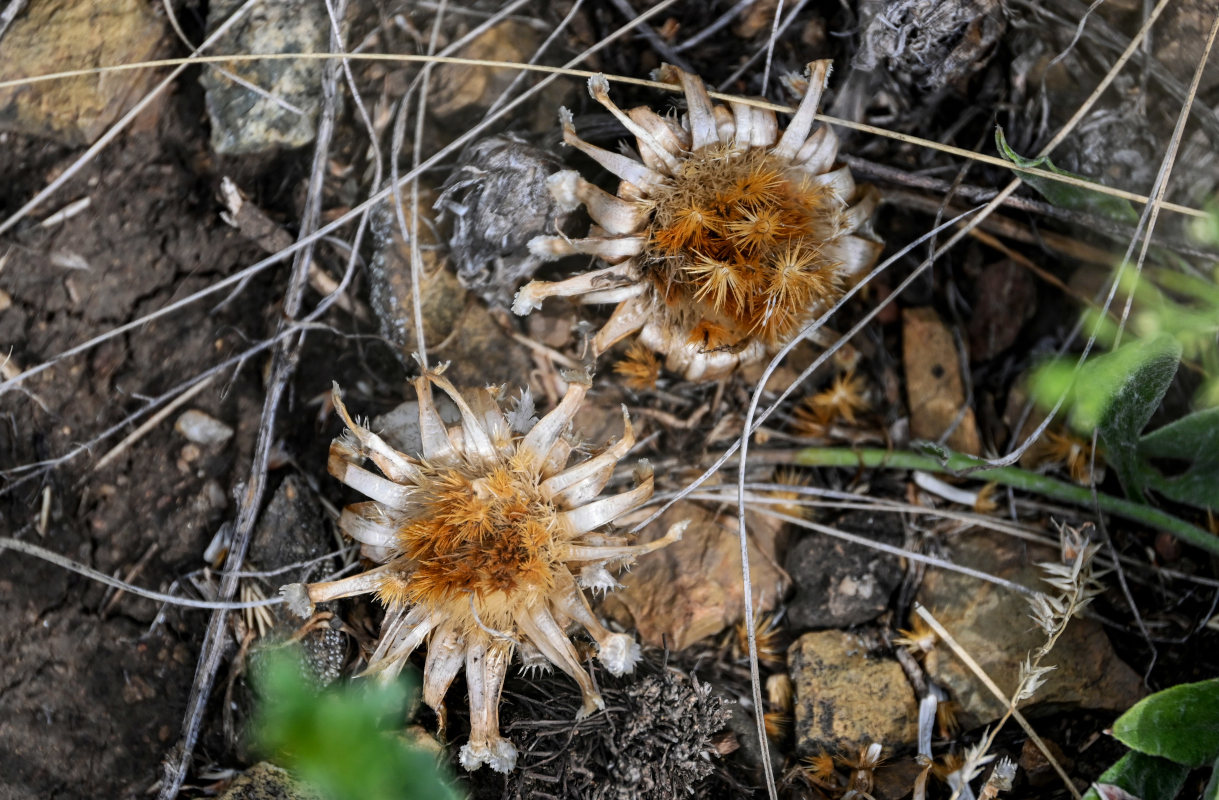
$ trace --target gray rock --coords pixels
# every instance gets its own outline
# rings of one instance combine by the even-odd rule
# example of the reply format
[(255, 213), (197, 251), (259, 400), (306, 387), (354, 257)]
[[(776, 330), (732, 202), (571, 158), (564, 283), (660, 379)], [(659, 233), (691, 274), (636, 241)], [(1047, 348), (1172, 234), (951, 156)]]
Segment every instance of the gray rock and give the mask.
[[(321, 95), (322, 61), (302, 60), (251, 61), (217, 66), (263, 92), (252, 91), (215, 68), (205, 69), (200, 80), (206, 92), (206, 105), (212, 126), (211, 143), (214, 152), (229, 155), (251, 154), (304, 146), (314, 140)], [(321, 52), (328, 48), (330, 24), (322, 0), (281, 0), (254, 5), (217, 46), (216, 53), (270, 54), (294, 52)], [(213, 31), (239, 7), (243, 0), (213, 0), (209, 7), (208, 28)]]
[(914, 744), (917, 736), (917, 705), (914, 693), (899, 663), (892, 658), (873, 654), (873, 646), (859, 634), (830, 630), (805, 634), (788, 649), (788, 663), (795, 690), (795, 732), (797, 753), (804, 756), (815, 755), (821, 751), (853, 753), (873, 742), (878, 742), (888, 749)]
[[(873, 620), (887, 609), (890, 596), (900, 581), (902, 573), (898, 558), (880, 553), (867, 547), (817, 534), (800, 539), (788, 552), (785, 568), (797, 589), (788, 607), (788, 623), (797, 630), (858, 625)], [(844, 516), (837, 525), (840, 529), (890, 545), (900, 546), (904, 536), (896, 515), (870, 512), (853, 512)]]
[[(320, 505), (310, 488), (292, 474), (281, 483), (258, 523), (250, 545), (250, 560), (262, 570), (275, 570), (315, 559), (333, 550), (336, 545), (325, 526)], [(347, 659), (346, 637), (333, 627), (321, 626), (311, 630), (298, 640), (303, 652), (303, 670), (321, 686), (327, 686), (338, 678)], [(266, 578), (265, 582), (273, 587), (319, 580), (335, 568), (337, 559), (325, 559)], [(276, 648), (296, 630), (301, 621), (282, 605), (271, 608), (276, 625), (257, 649)]]

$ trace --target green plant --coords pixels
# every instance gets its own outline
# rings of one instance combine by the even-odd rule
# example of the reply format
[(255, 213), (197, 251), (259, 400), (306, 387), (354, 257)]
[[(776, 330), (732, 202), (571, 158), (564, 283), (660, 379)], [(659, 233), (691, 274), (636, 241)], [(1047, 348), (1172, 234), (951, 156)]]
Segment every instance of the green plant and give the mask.
[(1190, 770), (1210, 766), (1212, 771), (1202, 796), (1203, 800), (1219, 800), (1219, 678), (1175, 686), (1147, 697), (1128, 710), (1114, 723), (1112, 734), (1132, 749), (1101, 775), (1083, 800), (1097, 800), (1123, 796), (1113, 791), (1113, 787), (1140, 800), (1173, 800), (1182, 789)]
[[(1065, 394), (1069, 426), (1086, 435), (1096, 431), (1104, 448), (1105, 458), (1116, 472), (1128, 497), (1145, 504), (1149, 490), (1169, 499), (1204, 509), (1219, 509), (1219, 408), (1204, 409), (1189, 414), (1148, 433), (1142, 432), (1166, 394), (1176, 374), (1183, 351), (1176, 337), (1164, 333), (1145, 339), (1136, 339), (1110, 352), (1088, 360), (1076, 371), (1075, 360), (1053, 360), (1037, 369), (1030, 380), (1034, 396), (1044, 405), (1052, 405)], [(1172, 470), (1163, 465), (1165, 459), (1172, 461)]]
[(404, 678), (394, 682), (364, 681), (319, 691), (304, 675), (299, 651), (288, 648), (267, 655), (263, 668), (257, 671), (261, 700), (252, 729), (255, 744), (327, 800), (413, 800), (417, 798), (455, 800), (459, 796), (443, 781), (434, 756), (410, 745), (392, 730), (401, 726), (408, 697), (416, 691)]

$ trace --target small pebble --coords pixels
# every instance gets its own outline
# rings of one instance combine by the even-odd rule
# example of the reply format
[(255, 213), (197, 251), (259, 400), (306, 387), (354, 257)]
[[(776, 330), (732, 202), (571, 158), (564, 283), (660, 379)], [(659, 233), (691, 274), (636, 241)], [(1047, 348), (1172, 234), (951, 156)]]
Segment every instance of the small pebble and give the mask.
[(192, 442), (199, 444), (219, 444), (232, 437), (234, 431), (231, 427), (201, 411), (192, 409), (185, 412), (179, 417), (174, 426), (176, 431)]

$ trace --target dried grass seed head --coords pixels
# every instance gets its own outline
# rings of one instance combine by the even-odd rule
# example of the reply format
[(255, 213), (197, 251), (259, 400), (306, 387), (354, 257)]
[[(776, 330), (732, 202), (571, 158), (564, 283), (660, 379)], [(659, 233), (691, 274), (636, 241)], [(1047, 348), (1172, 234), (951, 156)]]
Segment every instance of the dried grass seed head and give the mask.
[[(366, 672), (388, 677), (397, 675), (415, 648), (428, 641), (422, 698), (445, 722), (443, 698), (456, 674), (465, 666), (470, 705), (471, 737), (460, 753), (461, 764), (472, 771), (484, 763), (504, 773), (516, 763), (516, 748), (499, 734), (498, 707), (502, 685), (513, 652), (520, 650), (528, 665), (555, 664), (581, 686), (584, 714), (605, 707), (565, 630), (576, 622), (597, 642), (599, 659), (615, 676), (633, 671), (640, 648), (628, 634), (609, 632), (591, 611), (582, 589), (603, 587), (609, 571), (680, 538), (680, 524), (657, 542), (639, 546), (603, 530), (617, 517), (650, 499), (653, 488), (652, 469), (642, 461), (632, 490), (598, 499), (616, 466), (634, 444), (633, 432), (624, 408), (624, 435), (598, 455), (568, 466), (572, 449), (567, 430), (590, 385), (588, 376), (570, 376), (567, 392), (554, 410), (533, 424), (529, 414), (504, 413), (498, 391), (484, 389), (463, 395), (437, 370), (416, 379), (422, 452), (414, 457), (401, 453), (349, 415), (335, 386), (334, 404), (349, 429), (331, 445), (329, 470), (335, 477), (372, 499), (346, 507), (339, 521), (344, 532), (362, 544), (362, 553), (380, 566), (334, 582), (285, 587), (285, 595), (297, 612), (308, 613), (316, 602), (373, 593), (387, 608), (379, 640)], [(460, 424), (445, 426), (431, 395), (433, 385), (448, 395), (460, 412)], [(364, 461), (372, 460), (381, 474), (365, 469)]]
[(580, 140), (565, 109), (561, 112), (564, 140), (621, 178), (617, 194), (609, 195), (570, 170), (552, 176), (551, 188), (560, 206), (585, 206), (595, 224), (588, 237), (575, 240), (560, 236), (536, 237), (529, 245), (534, 255), (548, 259), (579, 254), (597, 255), (610, 266), (558, 282), (532, 281), (518, 293), (512, 309), (521, 315), (539, 307), (547, 296), (571, 296), (587, 303), (619, 303), (592, 343), (596, 355), (631, 334), (664, 358), (666, 368), (691, 380), (715, 379), (782, 347), (810, 320), (827, 309), (847, 286), (875, 262), (883, 246), (863, 234), (878, 200), (874, 191), (857, 189), (848, 167), (835, 167), (838, 141), (827, 125), (812, 131), (816, 111), (828, 77), (830, 61), (812, 62), (808, 90), (788, 128), (780, 134), (775, 113), (738, 102), (714, 106), (701, 79), (672, 66), (662, 68), (661, 77), (682, 85), (689, 111), (681, 123), (640, 106), (625, 113), (611, 101), (604, 76), (589, 79), (590, 93), (636, 137), (639, 161)]

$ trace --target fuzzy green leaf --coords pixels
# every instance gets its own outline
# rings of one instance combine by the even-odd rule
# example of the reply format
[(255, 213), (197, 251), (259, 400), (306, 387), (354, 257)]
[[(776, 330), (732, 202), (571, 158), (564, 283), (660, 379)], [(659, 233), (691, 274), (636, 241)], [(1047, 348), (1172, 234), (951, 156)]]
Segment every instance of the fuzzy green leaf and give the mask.
[[(1052, 204), (1057, 207), (1094, 213), (1108, 218), (1125, 222), (1137, 222), (1138, 214), (1128, 201), (1098, 192), (1044, 177), (1018, 171), (1020, 178), (1031, 186)], [(1000, 155), (1018, 167), (1040, 169), (1057, 174), (1083, 180), (1091, 180), (1084, 176), (1078, 175), (1056, 167), (1047, 157), (1029, 159), (1016, 153), (1007, 143), (1001, 127), (996, 127), (996, 145)]]
[(1219, 408), (1210, 408), (1187, 415), (1141, 437), (1139, 444), (1140, 453), (1147, 458), (1171, 458), (1191, 461), (1195, 463), (1206, 464), (1219, 463)]
[(401, 725), (409, 689), (403, 682), (385, 684), (369, 681), (319, 692), (303, 677), (299, 656), (289, 652), (268, 654), (266, 668), (260, 671), (259, 687), (262, 698), (254, 725), (254, 740), (298, 778), (329, 800), (411, 800), (427, 798), (453, 799), (457, 796), (441, 779), (433, 756), (411, 747), (391, 730)]
[(1149, 476), (1146, 486), (1152, 489), (1166, 498), (1201, 509), (1219, 509), (1219, 464), (1210, 463), (1191, 466), (1184, 474), (1169, 478), (1158, 475)]
[(1098, 431), (1105, 448), (1106, 461), (1114, 467), (1129, 497), (1142, 501), (1145, 485), (1154, 473), (1139, 456), (1138, 449), (1140, 433), (1159, 406), (1177, 371), (1181, 352), (1180, 344), (1169, 335), (1161, 335), (1154, 338), (1132, 342), (1093, 360), (1081, 371), (1080, 385), (1088, 390), (1081, 394), (1081, 405), (1086, 395), (1099, 395), (1103, 388), (1112, 392), (1102, 410), (1098, 408)]
[(1154, 694), (1142, 700), (1121, 716), (1113, 725), (1113, 735), (1133, 749), (1152, 755), (1160, 756), (1192, 768), (1211, 764), (1219, 755), (1219, 678), (1195, 683), (1178, 685)]
[[(1189, 769), (1183, 765), (1158, 757), (1133, 751), (1126, 754), (1109, 768), (1097, 779), (1096, 783), (1115, 785), (1141, 800), (1174, 800), (1185, 782)], [(1082, 800), (1102, 800), (1094, 789), (1089, 789)]]

